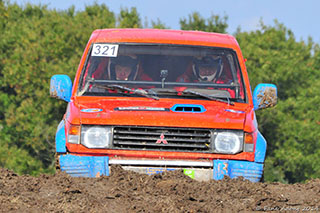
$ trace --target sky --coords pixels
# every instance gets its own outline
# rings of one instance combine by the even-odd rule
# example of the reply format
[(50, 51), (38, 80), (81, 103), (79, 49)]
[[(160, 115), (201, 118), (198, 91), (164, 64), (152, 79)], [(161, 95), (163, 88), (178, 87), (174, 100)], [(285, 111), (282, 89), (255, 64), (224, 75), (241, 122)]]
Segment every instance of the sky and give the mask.
[(93, 1), (89, 0), (10, 0), (11, 3), (16, 3), (22, 6), (28, 3), (39, 5), (47, 5), (49, 9), (65, 10), (74, 5), (77, 11), (84, 10), (85, 6), (93, 4), (95, 2), (99, 4), (105, 3), (111, 11), (118, 15), (121, 8), (127, 8), (136, 7), (143, 24), (147, 18), (149, 23), (158, 19), (167, 26), (173, 29), (180, 29), (179, 22), (181, 18), (187, 18), (192, 12), (199, 12), (203, 18), (207, 19), (213, 14), (221, 17), (228, 16), (227, 24), (228, 24), (227, 33), (234, 34), (239, 26), (242, 31), (253, 31), (259, 28), (260, 19), (265, 25), (274, 26), (274, 21), (276, 20), (294, 33), (297, 41), (303, 40), (307, 41), (310, 36), (315, 43), (320, 43), (320, 0), (228, 0), (163, 0), (159, 1), (151, 0), (97, 0)]

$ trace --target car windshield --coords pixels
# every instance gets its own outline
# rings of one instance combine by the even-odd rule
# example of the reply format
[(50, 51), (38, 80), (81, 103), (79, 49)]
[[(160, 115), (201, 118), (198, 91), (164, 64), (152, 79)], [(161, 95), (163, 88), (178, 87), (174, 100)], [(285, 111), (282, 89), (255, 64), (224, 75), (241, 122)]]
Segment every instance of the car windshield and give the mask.
[(210, 100), (223, 100), (227, 102), (245, 102), (245, 92), (241, 72), (235, 52), (229, 49), (198, 46), (174, 45), (134, 44), (96, 43), (92, 45), (80, 78), (78, 95), (95, 96), (127, 96), (152, 98), (156, 100), (164, 98), (205, 99)]

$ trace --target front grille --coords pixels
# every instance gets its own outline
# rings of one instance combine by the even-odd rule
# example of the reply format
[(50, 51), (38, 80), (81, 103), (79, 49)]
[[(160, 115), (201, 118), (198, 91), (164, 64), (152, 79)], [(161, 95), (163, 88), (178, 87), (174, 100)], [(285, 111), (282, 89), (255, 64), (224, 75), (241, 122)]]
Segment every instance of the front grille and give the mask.
[(113, 148), (118, 149), (145, 150), (170, 151), (197, 152), (211, 152), (211, 131), (208, 129), (180, 128), (164, 127), (132, 127), (122, 126), (120, 127), (114, 127)]

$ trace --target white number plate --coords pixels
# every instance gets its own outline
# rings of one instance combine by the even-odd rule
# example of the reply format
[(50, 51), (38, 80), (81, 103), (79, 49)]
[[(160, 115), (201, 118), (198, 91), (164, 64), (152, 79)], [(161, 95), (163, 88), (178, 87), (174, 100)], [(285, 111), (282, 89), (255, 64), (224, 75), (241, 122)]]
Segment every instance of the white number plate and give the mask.
[(92, 54), (90, 55), (94, 56), (111, 57), (117, 57), (118, 51), (118, 49), (119, 45), (115, 44), (94, 44), (93, 47)]

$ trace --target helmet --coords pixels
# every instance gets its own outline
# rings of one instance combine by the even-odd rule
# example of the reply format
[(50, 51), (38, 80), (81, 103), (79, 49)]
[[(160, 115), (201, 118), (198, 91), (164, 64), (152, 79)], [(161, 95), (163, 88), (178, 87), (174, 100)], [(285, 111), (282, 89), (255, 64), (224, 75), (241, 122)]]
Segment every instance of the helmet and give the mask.
[[(195, 59), (193, 62), (193, 72), (196, 77), (199, 81), (208, 81), (210, 82), (217, 78), (221, 75), (221, 71), (223, 67), (222, 60), (220, 56), (206, 56), (200, 59)], [(203, 72), (205, 73), (200, 72), (200, 69), (203, 69), (212, 70), (212, 72)]]
[(118, 80), (116, 76), (116, 69), (115, 71), (116, 65), (118, 65), (126, 67), (130, 67), (131, 71), (127, 79), (125, 80), (135, 80), (137, 76), (138, 72), (138, 59), (131, 56), (117, 56), (119, 57), (111, 58), (110, 58), (108, 66), (108, 76), (110, 80)]

